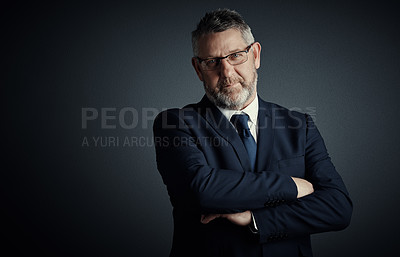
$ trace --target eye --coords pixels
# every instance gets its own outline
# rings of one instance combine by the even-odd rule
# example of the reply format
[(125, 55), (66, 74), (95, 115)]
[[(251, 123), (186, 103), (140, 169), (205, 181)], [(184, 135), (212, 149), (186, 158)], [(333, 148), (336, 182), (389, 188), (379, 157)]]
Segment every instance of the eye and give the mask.
[(237, 59), (243, 57), (243, 53), (239, 52), (238, 53), (234, 53), (230, 55), (230, 59)]
[(215, 59), (207, 59), (209, 60), (205, 60), (205, 64), (208, 66), (215, 66), (217, 64), (217, 60)]
[(216, 62), (216, 60), (214, 59), (208, 59), (210, 60), (206, 60), (206, 64), (212, 64)]

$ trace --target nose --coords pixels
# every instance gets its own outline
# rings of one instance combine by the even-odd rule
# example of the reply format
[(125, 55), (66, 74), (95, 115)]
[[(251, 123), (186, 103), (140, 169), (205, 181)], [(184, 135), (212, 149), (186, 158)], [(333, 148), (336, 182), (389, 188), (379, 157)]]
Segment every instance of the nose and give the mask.
[(231, 77), (234, 72), (234, 69), (232, 65), (225, 59), (222, 59), (220, 65), (220, 71), (221, 75), (227, 78)]

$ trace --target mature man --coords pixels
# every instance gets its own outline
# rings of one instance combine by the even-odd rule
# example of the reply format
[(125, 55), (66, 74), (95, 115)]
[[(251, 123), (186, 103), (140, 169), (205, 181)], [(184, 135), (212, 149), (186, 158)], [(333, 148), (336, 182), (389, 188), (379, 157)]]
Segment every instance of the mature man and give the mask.
[(158, 114), (154, 124), (154, 131), (158, 169), (168, 190), (173, 207), (174, 227), (173, 245), (170, 256), (249, 256), (312, 256), (309, 234), (342, 229), (349, 224), (352, 211), (352, 204), (344, 184), (330, 160), (322, 138), (310, 117), (261, 100), (257, 95), (257, 70), (260, 66), (261, 44), (255, 41), (249, 27), (237, 12), (225, 9), (207, 13), (192, 33), (193, 53), (192, 64), (199, 78), (204, 83), (205, 95), (199, 103), (188, 105), (181, 109), (171, 109)]

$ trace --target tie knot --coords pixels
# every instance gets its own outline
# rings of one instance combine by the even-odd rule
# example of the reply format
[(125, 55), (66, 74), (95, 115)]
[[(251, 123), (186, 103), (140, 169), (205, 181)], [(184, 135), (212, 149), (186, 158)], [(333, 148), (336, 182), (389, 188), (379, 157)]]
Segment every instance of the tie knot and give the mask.
[(236, 114), (231, 117), (231, 121), (236, 128), (240, 127), (242, 129), (248, 129), (248, 122), (249, 118), (247, 114)]
[(231, 117), (231, 121), (238, 131), (238, 133), (247, 136), (249, 136), (249, 129), (248, 122), (249, 118), (247, 114), (236, 114)]

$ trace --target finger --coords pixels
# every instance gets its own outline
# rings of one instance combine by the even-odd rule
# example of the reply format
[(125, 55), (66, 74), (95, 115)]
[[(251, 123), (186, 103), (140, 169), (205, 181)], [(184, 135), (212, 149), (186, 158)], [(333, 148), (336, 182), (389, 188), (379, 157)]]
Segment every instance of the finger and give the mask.
[(213, 218), (212, 219), (212, 215), (202, 215), (201, 223), (206, 224), (210, 222)]
[(206, 215), (202, 214), (201, 217), (200, 222), (204, 224), (206, 224)]
[(208, 215), (202, 215), (201, 223), (206, 224), (207, 224), (211, 221), (219, 217), (221, 215), (219, 214), (210, 214)]

